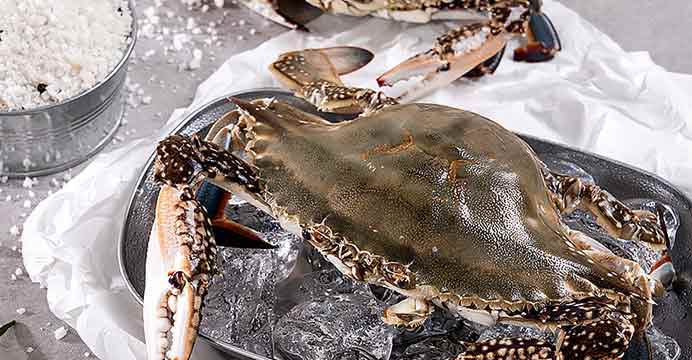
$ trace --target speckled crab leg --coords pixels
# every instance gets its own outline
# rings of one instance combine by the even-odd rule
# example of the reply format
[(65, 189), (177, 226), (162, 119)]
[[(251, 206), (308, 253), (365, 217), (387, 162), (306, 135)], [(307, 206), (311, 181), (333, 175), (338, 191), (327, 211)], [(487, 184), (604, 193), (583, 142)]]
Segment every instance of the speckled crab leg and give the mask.
[(282, 54), (279, 59), (270, 65), (270, 71), (287, 87), (295, 92), (296, 96), (303, 98), (316, 106), (319, 110), (327, 112), (371, 114), (387, 106), (397, 104), (396, 100), (380, 92), (376, 92), (370, 89), (344, 86), (338, 76), (357, 70), (370, 62), (373, 56), (369, 51), (354, 47), (336, 47), (321, 49), (309, 49)]
[(515, 60), (537, 62), (550, 60), (561, 48), (560, 42), (552, 23), (540, 10), (539, 0), (515, 0), (513, 1), (481, 2), (470, 2), (465, 6), (489, 13), (490, 17), (489, 21), (470, 24), (452, 30), (438, 38), (435, 45), (431, 50), (415, 55), (387, 72), (377, 79), (379, 86), (392, 86), (399, 81), (423, 77), (398, 98), (403, 101), (409, 101), (420, 97), (435, 89), (442, 87), (463, 76), (476, 77), (494, 72), (498, 66), (507, 43), (512, 37), (528, 35), (528, 44), (515, 50)]
[[(669, 244), (662, 213), (656, 214), (643, 210), (634, 210), (630, 209), (608, 192), (591, 183), (586, 183), (579, 178), (558, 174), (545, 170), (544, 175), (547, 186), (554, 195), (553, 199), (558, 209), (564, 213), (568, 213), (578, 208), (588, 211), (596, 217), (597, 223), (613, 237), (628, 240), (641, 241), (655, 250), (660, 251), (661, 257), (653, 267), (649, 276), (645, 277), (649, 287), (655, 296), (661, 296), (665, 293), (665, 289), (672, 285), (677, 275), (670, 257), (667, 252)], [(642, 277), (642, 272), (639, 265), (630, 261), (617, 257), (607, 251), (586, 249), (597, 262), (607, 264), (618, 276), (626, 278), (632, 282)], [(597, 242), (578, 232), (573, 232), (573, 242), (579, 243), (581, 239), (586, 239), (592, 245), (596, 246)]]
[(522, 359), (599, 360), (616, 359), (621, 357), (625, 352), (634, 333), (635, 328), (632, 322), (634, 315), (628, 312), (616, 309), (606, 301), (601, 301), (597, 298), (588, 298), (568, 303), (554, 304), (539, 308), (534, 308), (522, 310), (521, 317), (524, 321), (531, 319), (540, 323), (547, 323), (558, 324), (557, 339), (556, 343), (549, 343), (538, 339), (524, 338), (499, 338), (468, 344), (467, 350), (455, 359), (460, 360)]
[(546, 171), (544, 175), (546, 183), (554, 195), (554, 201), (559, 210), (564, 213), (568, 213), (578, 208), (591, 212), (595, 216), (597, 221), (609, 234), (620, 239), (642, 241), (655, 249), (662, 250), (666, 248), (666, 236), (663, 231), (661, 221), (657, 215), (647, 211), (630, 209), (608, 192), (591, 183), (586, 183), (578, 178), (559, 174)]

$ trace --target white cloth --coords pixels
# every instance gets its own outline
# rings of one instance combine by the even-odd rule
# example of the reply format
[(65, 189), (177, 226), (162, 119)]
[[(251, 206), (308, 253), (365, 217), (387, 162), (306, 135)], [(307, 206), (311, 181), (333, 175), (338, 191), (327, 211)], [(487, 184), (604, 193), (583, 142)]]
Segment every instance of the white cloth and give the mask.
[[(513, 63), (510, 50), (496, 74), (477, 81), (458, 81), (423, 100), (468, 109), (493, 119), (513, 130), (578, 147), (649, 170), (669, 180), (690, 195), (692, 191), (692, 104), (692, 76), (671, 73), (654, 64), (646, 52), (628, 53), (572, 11), (553, 1), (546, 1), (544, 8), (556, 25), (561, 36), (564, 50), (551, 62), (539, 64)], [(50, 310), (73, 326), (95, 355), (104, 360), (144, 360), (141, 309), (131, 297), (120, 274), (115, 253), (127, 203), (138, 176), (161, 134), (152, 137), (136, 141), (110, 153), (100, 155), (80, 174), (63, 189), (41, 203), (27, 220), (22, 237), (24, 262), (31, 279), (47, 287)], [(344, 79), (347, 84), (374, 88), (376, 76), (419, 51), (426, 50), (445, 25), (416, 25), (391, 22), (379, 19), (324, 16), (311, 23), (312, 33), (288, 32), (268, 41), (259, 47), (231, 58), (200, 86), (192, 105), (171, 115), (169, 128), (181, 121), (186, 114), (213, 99), (240, 90), (278, 85), (265, 69), (281, 52), (303, 48), (348, 45), (365, 47), (377, 54), (372, 64)]]

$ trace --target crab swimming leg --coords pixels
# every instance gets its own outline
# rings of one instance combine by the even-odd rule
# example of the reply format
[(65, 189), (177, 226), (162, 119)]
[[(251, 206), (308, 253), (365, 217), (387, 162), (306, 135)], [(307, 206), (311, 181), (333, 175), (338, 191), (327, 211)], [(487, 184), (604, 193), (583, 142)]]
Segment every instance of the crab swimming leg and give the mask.
[(455, 359), (460, 360), (520, 359), (603, 360), (618, 359), (624, 354), (635, 331), (635, 327), (631, 320), (635, 314), (619, 310), (605, 299), (588, 298), (568, 303), (553, 304), (522, 310), (520, 317), (525, 320), (530, 319), (546, 324), (556, 325), (558, 337), (556, 343), (549, 343), (539, 339), (523, 338), (499, 338), (468, 344), (467, 350)]
[(363, 67), (372, 60), (373, 55), (369, 51), (355, 47), (334, 47), (336, 48), (309, 49), (282, 54), (269, 68), (276, 78), (287, 87), (295, 92), (296, 96), (301, 97), (316, 106), (319, 110), (329, 112), (370, 114), (390, 105), (397, 104), (396, 100), (387, 96), (380, 92), (376, 92), (370, 89), (345, 86), (338, 77)]
[(528, 34), (528, 44), (515, 52), (515, 59), (536, 62), (550, 60), (560, 48), (560, 42), (555, 30), (547, 16), (540, 11), (539, 0), (512, 0), (497, 2), (493, 4), (482, 4), (479, 10), (489, 12), (490, 20), (463, 26), (452, 30), (438, 38), (435, 45), (432, 49), (414, 56), (396, 66), (377, 79), (379, 86), (391, 86), (400, 81), (419, 77), (423, 78), (398, 98), (403, 101), (411, 101), (448, 84), (463, 76), (476, 77), (491, 73), (498, 67), (508, 41), (514, 37)]

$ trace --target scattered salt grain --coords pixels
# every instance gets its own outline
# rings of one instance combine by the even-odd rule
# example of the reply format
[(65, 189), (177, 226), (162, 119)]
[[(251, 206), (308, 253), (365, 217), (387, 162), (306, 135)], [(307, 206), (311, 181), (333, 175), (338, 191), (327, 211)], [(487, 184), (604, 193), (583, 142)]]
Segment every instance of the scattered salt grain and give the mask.
[(17, 280), (17, 276), (15, 274), (11, 274), (11, 279), (12, 281), (16, 281)]
[(18, 308), (17, 310), (16, 308), (16, 313), (20, 315), (23, 315), (26, 311), (26, 309), (24, 308)]
[(18, 236), (20, 235), (20, 231), (18, 226), (17, 225), (13, 225), (9, 230), (10, 234), (14, 236)]
[(67, 331), (64, 326), (59, 328), (54, 331), (54, 336), (56, 340), (60, 340), (64, 338), (67, 334)]
[(12, 200), (12, 196), (11, 195), (7, 195), (5, 198), (6, 203), (7, 202), (10, 202)]
[(35, 198), (36, 195), (35, 194), (33, 191), (29, 190), (27, 193), (27, 196), (30, 198)]
[(252, 35), (254, 35), (258, 32), (257, 31), (255, 28), (251, 28), (249, 32), (251, 36)]
[[(74, 0), (48, 4), (43, 0), (11, 0), (3, 5), (2, 36), (3, 53), (11, 56), (0, 56), (0, 68), (4, 71), (0, 83), (0, 105), (0, 110), (22, 110), (63, 101), (91, 88), (107, 76), (121, 59), (130, 41), (129, 37), (132, 20), (127, 0)], [(30, 168), (32, 163), (28, 160), (24, 168)]]
[(34, 350), (34, 348), (32, 347), (27, 347), (26, 349), (26, 353), (32, 353)]
[(13, 273), (17, 276), (22, 276), (24, 273), (22, 269), (20, 268), (16, 268), (15, 272)]
[(195, 70), (200, 68), (203, 54), (201, 50), (199, 49), (194, 49), (192, 54), (192, 58), (189, 63), (188, 65), (188, 69), (191, 70)]
[(31, 208), (32, 205), (31, 201), (27, 199), (23, 203), (23, 207), (26, 208)]
[(70, 181), (72, 179), (72, 175), (69, 173), (65, 173), (63, 176), (63, 180), (66, 181)]
[(26, 189), (30, 189), (34, 186), (34, 182), (32, 181), (30, 177), (25, 177), (23, 182), (22, 183), (22, 187)]
[(214, 3), (217, 8), (223, 8), (224, 4), (225, 1), (223, 0), (214, 0)]
[[(30, 158), (26, 158), (22, 160), (22, 165), (26, 171), (32, 167), (33, 163)], [(2, 99), (0, 99), (0, 102), (2, 102)], [(4, 102), (8, 103), (7, 101)], [(10, 92), (8, 91), (7, 91), (8, 93)]]
[(91, 356), (90, 352), (86, 352), (83, 354), (85, 358), (87, 358)]
[(0, 176), (0, 184), (2, 184), (7, 183), (7, 182), (9, 178), (8, 176)]
[(243, 35), (239, 35), (235, 38), (240, 41), (241, 41), (245, 39)]

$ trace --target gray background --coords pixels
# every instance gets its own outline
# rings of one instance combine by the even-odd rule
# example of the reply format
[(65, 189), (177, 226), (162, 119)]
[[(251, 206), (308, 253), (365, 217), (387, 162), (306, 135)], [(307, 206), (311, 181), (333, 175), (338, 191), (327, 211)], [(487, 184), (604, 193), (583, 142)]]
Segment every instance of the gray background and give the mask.
[[(209, 47), (202, 47), (205, 53), (201, 68), (194, 71), (180, 70), (181, 65), (187, 61), (192, 47), (164, 55), (162, 49), (170, 39), (140, 38), (130, 72), (131, 82), (140, 84), (144, 94), (132, 97), (135, 104), (142, 96), (152, 96), (151, 104), (131, 106), (126, 116), (127, 124), (121, 127), (117, 139), (110, 149), (123, 141), (146, 135), (159, 128), (173, 109), (188, 104), (193, 97), (197, 84), (208, 76), (228, 57), (238, 52), (255, 47), (268, 38), (284, 30), (233, 4), (228, 4), (224, 10), (190, 11), (180, 6), (176, 0), (169, 0), (163, 5), (183, 18), (161, 19), (173, 28), (183, 26), (188, 17), (194, 17), (202, 24), (224, 20), (222, 24), (217, 26), (219, 39)], [(22, 188), (20, 180), (11, 180), (6, 184), (0, 184), (0, 293), (0, 324), (15, 318), (20, 323), (9, 335), (0, 340), (0, 353), (3, 346), (17, 349), (34, 348), (28, 359), (81, 359), (88, 350), (72, 329), (63, 340), (54, 340), (53, 330), (64, 325), (50, 313), (45, 299), (46, 291), (31, 283), (26, 275), (20, 275), (16, 281), (9, 279), (16, 269), (22, 267), (21, 253), (12, 249), (19, 246), (18, 237), (10, 234), (9, 229), (12, 225), (21, 224), (31, 209), (22, 208), (23, 201), (29, 198), (27, 189)], [(685, 0), (663, 1), (610, 0), (606, 1), (562, 0), (563, 3), (575, 10), (612, 37), (626, 49), (649, 51), (656, 62), (671, 71), (692, 73), (692, 42), (689, 38), (692, 10), (692, 4)], [(32, 206), (58, 188), (50, 184), (52, 178), (62, 181), (64, 173), (37, 179), (39, 183), (32, 189), (36, 196), (32, 201)], [(154, 0), (141, 0), (136, 8), (141, 15)], [(194, 37), (194, 44), (201, 46), (204, 36)], [(154, 55), (142, 59), (147, 50), (157, 50)], [(27, 312), (21, 316), (14, 311), (19, 308), (26, 308)], [(75, 174), (84, 166), (79, 166), (66, 174)], [(4, 201), (6, 195), (12, 195), (13, 201)], [(251, 35), (251, 29), (257, 32)]]

